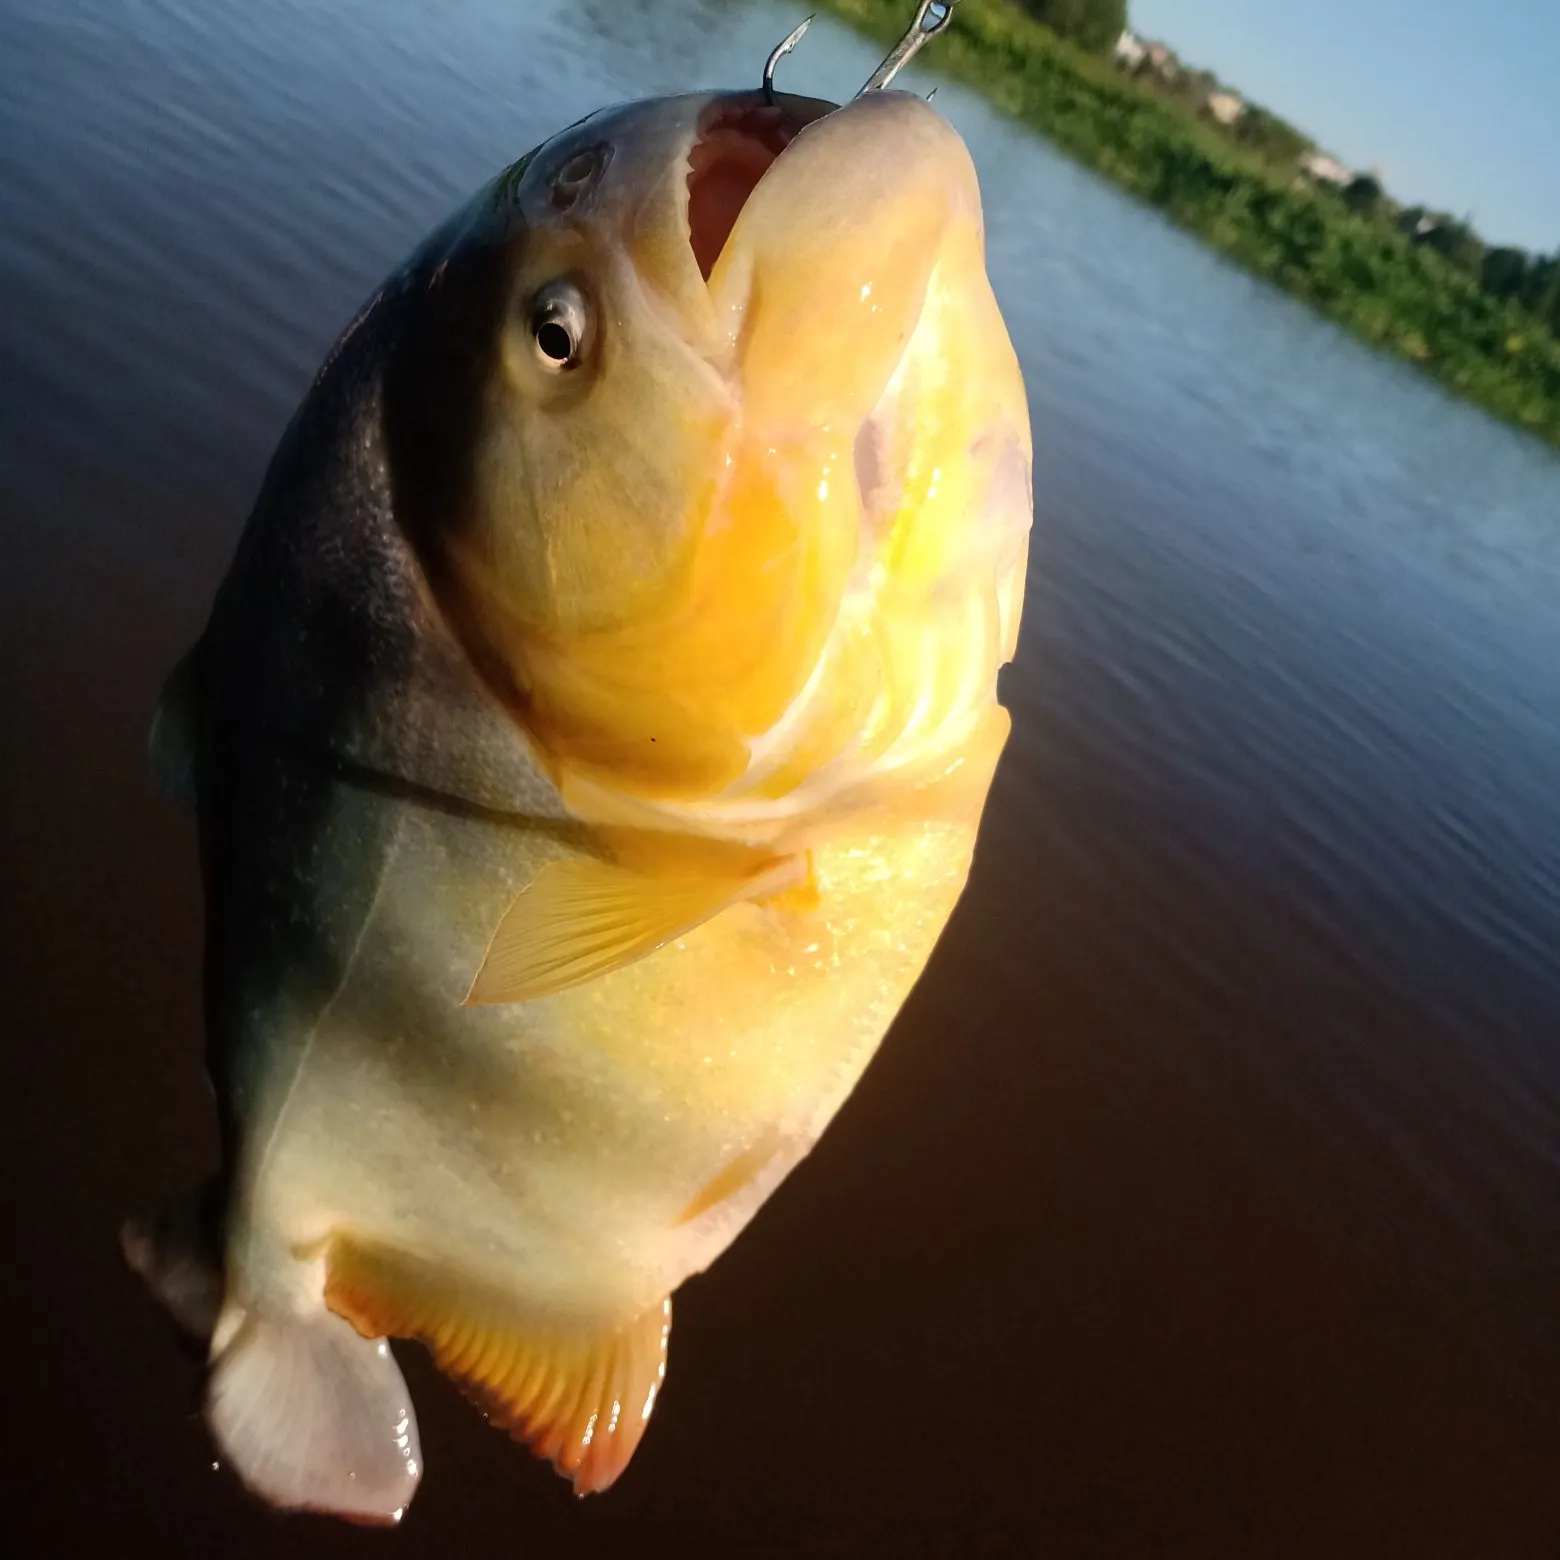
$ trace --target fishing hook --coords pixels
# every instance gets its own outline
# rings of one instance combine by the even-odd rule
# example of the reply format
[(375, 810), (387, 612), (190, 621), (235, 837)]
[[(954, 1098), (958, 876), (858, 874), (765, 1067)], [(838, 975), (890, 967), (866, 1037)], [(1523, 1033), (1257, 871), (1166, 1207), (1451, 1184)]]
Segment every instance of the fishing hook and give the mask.
[(927, 41), (945, 28), (951, 19), (954, 6), (959, 0), (921, 0), (908, 30), (863, 86), (857, 96), (885, 89)]
[(775, 97), (773, 87), (773, 79), (776, 68), (780, 61), (795, 48), (814, 19), (814, 15), (810, 14), (771, 52), (764, 66), (762, 87), (766, 103), (771, 107), (775, 106)]

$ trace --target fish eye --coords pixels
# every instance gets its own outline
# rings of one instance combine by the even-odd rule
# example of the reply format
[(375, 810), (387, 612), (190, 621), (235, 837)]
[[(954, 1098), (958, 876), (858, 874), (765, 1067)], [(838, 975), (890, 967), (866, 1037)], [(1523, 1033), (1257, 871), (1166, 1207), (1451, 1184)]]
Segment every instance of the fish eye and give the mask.
[(549, 372), (563, 372), (578, 366), (589, 344), (591, 319), (586, 300), (580, 289), (570, 281), (555, 281), (541, 288), (534, 297), (530, 320), (531, 335), (539, 362)]

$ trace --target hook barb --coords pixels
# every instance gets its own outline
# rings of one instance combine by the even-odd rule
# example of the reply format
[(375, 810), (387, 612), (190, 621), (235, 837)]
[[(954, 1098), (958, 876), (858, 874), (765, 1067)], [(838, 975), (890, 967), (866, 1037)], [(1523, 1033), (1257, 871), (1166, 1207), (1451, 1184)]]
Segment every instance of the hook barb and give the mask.
[(776, 68), (781, 60), (793, 50), (805, 34), (815, 16), (810, 13), (770, 54), (765, 64), (763, 72), (762, 87), (766, 103), (772, 107), (775, 103), (773, 79)]

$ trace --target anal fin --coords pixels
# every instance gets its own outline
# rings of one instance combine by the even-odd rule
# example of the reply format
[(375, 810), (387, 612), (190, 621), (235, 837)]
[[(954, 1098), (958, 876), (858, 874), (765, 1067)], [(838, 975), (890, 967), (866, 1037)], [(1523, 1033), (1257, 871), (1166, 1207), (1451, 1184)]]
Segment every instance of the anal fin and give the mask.
[(540, 1316), (496, 1287), (468, 1282), (432, 1262), (339, 1234), (332, 1240), (327, 1261), (326, 1302), (362, 1332), (414, 1338), (428, 1346), (440, 1368), (497, 1424), (551, 1463), (583, 1495), (604, 1490), (620, 1476), (641, 1440), (664, 1375), (670, 1323), (670, 1299), (618, 1324)]

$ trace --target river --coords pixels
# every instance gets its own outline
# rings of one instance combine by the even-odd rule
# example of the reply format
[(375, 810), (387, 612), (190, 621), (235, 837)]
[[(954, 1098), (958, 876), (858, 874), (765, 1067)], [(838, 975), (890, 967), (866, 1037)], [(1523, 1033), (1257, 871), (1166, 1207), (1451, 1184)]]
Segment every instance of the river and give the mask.
[[(406, 1351), (430, 1471), (397, 1538), (263, 1513), (213, 1463), (193, 1410), (197, 1375), (118, 1259), (119, 1218), (206, 1171), (216, 1146), (200, 1064), (198, 878), (191, 830), (143, 777), (143, 733), (162, 673), (198, 629), (280, 429), (342, 323), (417, 237), (500, 165), (595, 105), (652, 92), (749, 83), (800, 10), (758, 0), (382, 0), (10, 0), (0, 11), (0, 591), (3, 608), (6, 1042), (0, 1051), (11, 1261), (1, 1528), (29, 1558), (155, 1544), (164, 1555), (396, 1554), (1554, 1556), (1560, 1545), (1560, 460), (1252, 280), (953, 87), (936, 100), (971, 145), (987, 200), (991, 273), (1029, 382), (1037, 446), (1036, 517), (1024, 635), (1003, 689), (1015, 721), (968, 893), (921, 987), (826, 1139), (723, 1260), (680, 1293), (668, 1388), (634, 1468), (610, 1495), (581, 1507)], [(823, 20), (781, 69), (790, 90), (850, 95), (880, 53)]]

